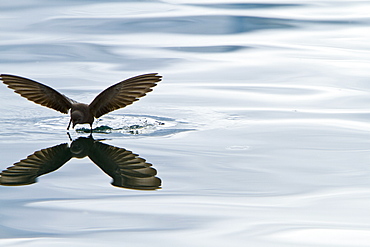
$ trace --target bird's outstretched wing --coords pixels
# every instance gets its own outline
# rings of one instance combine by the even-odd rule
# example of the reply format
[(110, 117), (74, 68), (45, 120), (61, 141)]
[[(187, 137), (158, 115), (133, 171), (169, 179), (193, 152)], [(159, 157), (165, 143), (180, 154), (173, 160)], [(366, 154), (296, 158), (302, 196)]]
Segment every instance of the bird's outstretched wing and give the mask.
[(42, 175), (53, 171), (59, 168), (69, 160), (73, 157), (72, 156), (67, 143), (63, 143), (56, 146), (40, 150), (30, 155), (25, 159), (21, 160), (5, 170), (0, 173), (0, 185), (6, 185), (10, 186), (23, 185), (31, 184), (36, 182), (36, 178)]
[(17, 93), (29, 100), (41, 105), (48, 107), (61, 112), (67, 114), (72, 105), (74, 101), (60, 93), (50, 87), (35, 81), (25, 78), (17, 76), (5, 74), (1, 74), (0, 76), (3, 83), (8, 85), (8, 87), (12, 89)]
[(126, 188), (144, 190), (154, 190), (160, 188), (161, 184), (161, 180), (155, 176), (157, 172), (150, 163), (147, 163), (146, 160), (139, 157), (130, 151), (123, 148), (116, 147), (96, 141), (90, 150), (89, 158), (113, 179), (112, 185)]
[(126, 106), (131, 104), (139, 98), (145, 95), (152, 90), (151, 88), (157, 85), (156, 83), (160, 81), (162, 77), (154, 73), (146, 74), (133, 77), (123, 81), (111, 86), (103, 91), (91, 102), (90, 107), (94, 117), (98, 118), (103, 115), (110, 112)]

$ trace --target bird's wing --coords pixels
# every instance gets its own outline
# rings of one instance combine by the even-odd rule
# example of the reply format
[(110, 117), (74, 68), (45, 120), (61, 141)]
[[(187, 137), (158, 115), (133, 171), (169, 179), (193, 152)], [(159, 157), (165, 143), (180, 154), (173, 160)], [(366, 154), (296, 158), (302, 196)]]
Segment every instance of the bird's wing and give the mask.
[(5, 74), (1, 74), (0, 76), (3, 83), (8, 85), (8, 87), (12, 89), (17, 93), (31, 101), (36, 103), (53, 109), (61, 112), (67, 114), (72, 105), (75, 101), (72, 100), (60, 93), (50, 87), (35, 81), (25, 78), (17, 76)]
[(67, 143), (59, 144), (59, 145), (37, 151), (25, 159), (21, 160), (5, 170), (0, 173), (0, 184), (3, 185), (15, 186), (16, 185), (24, 185), (31, 184), (36, 182), (36, 178), (42, 175), (53, 171), (59, 168), (69, 160), (73, 157), (72, 156)]
[(96, 141), (89, 153), (89, 158), (113, 179), (112, 185), (126, 188), (144, 190), (152, 190), (160, 188), (161, 180), (155, 176), (158, 172), (152, 167), (152, 164), (146, 162), (146, 160), (126, 149), (116, 147)]
[(157, 75), (157, 73), (152, 73), (150, 74), (146, 74), (133, 77), (123, 81), (111, 86), (100, 93), (90, 104), (90, 108), (94, 116), (97, 118), (105, 114), (131, 104), (139, 98), (146, 95), (146, 93), (152, 91), (152, 87), (156, 86), (157, 82), (161, 81), (161, 76)]

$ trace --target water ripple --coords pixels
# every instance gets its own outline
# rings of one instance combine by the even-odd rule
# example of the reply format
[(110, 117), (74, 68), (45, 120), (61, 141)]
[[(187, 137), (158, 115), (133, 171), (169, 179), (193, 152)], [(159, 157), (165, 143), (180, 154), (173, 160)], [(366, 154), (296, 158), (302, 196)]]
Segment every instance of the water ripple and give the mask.
[(163, 49), (165, 49), (184, 52), (205, 53), (222, 53), (239, 51), (243, 49), (248, 49), (252, 47), (245, 46), (227, 45), (222, 45), (218, 46), (192, 46), (184, 47), (186, 46), (176, 47), (167, 47)]
[(57, 18), (39, 23), (33, 25), (33, 28), (39, 29), (50, 32), (69, 32), (89, 34), (95, 33), (98, 29), (100, 34), (132, 33), (150, 32), (163, 33), (186, 34), (210, 35), (233, 34), (249, 32), (260, 30), (273, 29), (292, 28), (296, 26), (289, 20), (274, 18), (269, 18), (249, 16), (213, 15), (209, 16), (195, 16), (143, 18)]
[[(191, 130), (189, 129), (180, 127), (182, 123), (173, 119), (153, 116), (131, 115), (120, 116), (118, 115), (109, 115), (111, 116), (106, 116), (99, 119), (93, 123), (94, 133), (113, 134), (119, 134), (133, 136), (131, 135), (150, 136), (161, 136), (170, 135), (181, 132)], [(61, 130), (65, 130), (69, 120), (69, 117), (58, 117), (54, 118), (49, 118), (40, 120), (34, 124), (35, 126), (50, 131)], [(90, 133), (90, 128), (78, 126), (76, 126), (76, 132), (81, 133)]]
[(211, 4), (190, 4), (188, 5), (199, 7), (215, 8), (220, 9), (238, 9), (236, 10), (245, 9), (268, 9), (272, 8), (291, 7), (300, 7), (304, 5), (302, 4), (289, 4), (279, 3), (275, 4), (269, 3), (228, 3), (222, 4), (224, 3), (217, 4), (213, 3)]

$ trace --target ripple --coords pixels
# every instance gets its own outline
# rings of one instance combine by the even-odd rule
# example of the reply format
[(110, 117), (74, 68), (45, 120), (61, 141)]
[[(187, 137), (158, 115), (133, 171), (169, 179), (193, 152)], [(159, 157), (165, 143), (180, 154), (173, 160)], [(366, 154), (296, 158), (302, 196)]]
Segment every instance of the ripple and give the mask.
[(313, 246), (323, 245), (352, 246), (367, 246), (370, 240), (370, 235), (368, 230), (358, 229), (348, 229), (326, 228), (309, 228), (305, 229), (296, 229), (281, 231), (272, 235), (273, 240), (283, 240), (284, 242), (293, 243), (298, 245), (303, 244), (309, 244)]
[(187, 34), (210, 35), (232, 34), (249, 32), (268, 29), (294, 28), (295, 26), (291, 20), (276, 18), (269, 18), (252, 16), (214, 15), (199, 15), (197, 16), (155, 17), (141, 18), (77, 18), (56, 18), (32, 25), (32, 28), (53, 32), (72, 32), (81, 34), (96, 33), (97, 29), (102, 34), (132, 33), (151, 32), (166, 33)]
[(239, 146), (236, 145), (232, 146), (226, 147), (227, 150), (233, 150), (238, 151), (249, 150), (250, 147), (248, 146)]
[(239, 51), (239, 50), (251, 48), (252, 47), (242, 46), (226, 45), (222, 45), (220, 46), (195, 46), (183, 47), (185, 46), (179, 47), (166, 47), (165, 49), (177, 51), (187, 52), (204, 53), (222, 53)]
[(181, 34), (206, 35), (222, 35), (248, 33), (255, 31), (298, 28), (304, 25), (312, 24), (315, 25), (319, 24), (326, 25), (343, 25), (368, 24), (368, 19), (353, 18), (349, 21), (340, 19), (331, 19), (329, 20), (321, 18), (310, 20), (299, 18), (285, 18), (244, 15), (213, 14), (211, 15), (194, 15), (135, 18), (118, 17), (114, 18), (101, 17), (97, 18), (91, 17), (75, 17), (63, 18), (57, 17), (29, 25), (30, 30), (35, 30), (47, 32), (61, 32), (83, 34), (97, 34), (97, 29), (100, 35), (111, 34), (133, 34), (149, 32), (154, 33)]
[(226, 9), (236, 9), (238, 10), (243, 9), (260, 9), (286, 7), (298, 7), (303, 5), (301, 4), (282, 4), (258, 3), (234, 3), (228, 4), (224, 3), (226, 4), (189, 4), (192, 6), (205, 7), (209, 8)]
[[(175, 120), (175, 119), (153, 116), (135, 115), (110, 115), (96, 120), (93, 125), (93, 133), (109, 134), (113, 133), (127, 135), (161, 136), (168, 135), (190, 130), (186, 128), (179, 128), (183, 123)], [(43, 119), (35, 123), (36, 126), (50, 131), (61, 130), (65, 130), (69, 120), (69, 117), (58, 117), (54, 118)], [(84, 125), (80, 125), (75, 128), (76, 133), (90, 133), (90, 127), (80, 127)]]
[[(121, 70), (126, 70), (135, 69), (139, 67), (143, 70), (149, 70), (155, 66), (165, 66), (181, 60), (180, 58), (151, 58), (143, 57), (143, 58), (131, 56), (128, 54), (131, 47), (127, 48), (120, 52), (117, 51), (117, 46), (109, 46), (101, 44), (96, 44), (70, 42), (66, 43), (54, 43), (50, 44), (46, 43), (38, 44), (31, 44), (27, 43), (23, 44), (15, 44), (1, 45), (2, 57), (0, 63), (24, 63), (38, 61), (36, 62), (41, 62), (53, 60), (54, 63), (59, 62), (69, 62), (72, 60), (75, 62), (116, 63), (118, 68)], [(122, 56), (126, 56), (123, 62), (122, 60)]]

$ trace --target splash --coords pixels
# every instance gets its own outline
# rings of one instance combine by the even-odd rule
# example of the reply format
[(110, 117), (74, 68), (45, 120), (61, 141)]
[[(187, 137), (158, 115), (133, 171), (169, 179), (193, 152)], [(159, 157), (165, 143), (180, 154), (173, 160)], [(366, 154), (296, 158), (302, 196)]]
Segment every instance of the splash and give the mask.
[[(126, 116), (115, 115), (113, 116), (107, 116), (96, 120), (93, 125), (93, 133), (109, 134), (112, 133), (120, 133), (126, 135), (155, 135), (160, 134), (157, 132), (166, 133), (173, 132), (177, 132), (176, 127), (179, 123), (173, 119), (168, 118), (164, 118), (152, 116), (136, 116), (132, 115)], [(68, 118), (49, 118), (38, 121), (35, 125), (42, 128), (52, 130), (61, 129), (65, 130), (69, 120)], [(90, 133), (90, 129), (89, 125), (77, 125), (75, 129), (77, 133)]]

